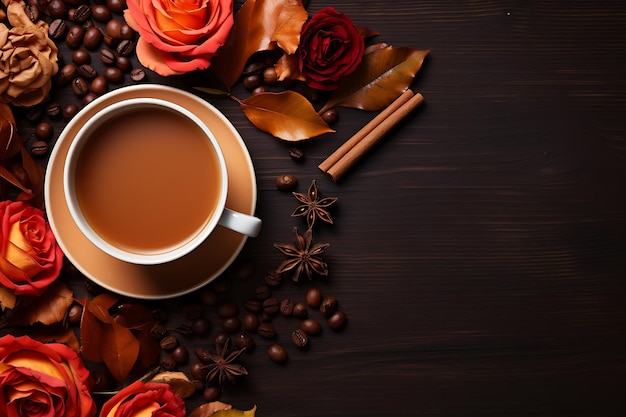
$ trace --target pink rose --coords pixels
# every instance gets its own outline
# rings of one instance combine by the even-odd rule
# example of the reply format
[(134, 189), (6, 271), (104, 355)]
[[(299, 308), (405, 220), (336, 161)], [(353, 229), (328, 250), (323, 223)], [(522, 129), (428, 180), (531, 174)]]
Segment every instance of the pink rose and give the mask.
[(136, 381), (119, 392), (103, 405), (99, 417), (139, 417), (148, 416), (171, 417), (184, 417), (186, 413), (185, 405), (182, 399), (174, 394), (168, 384)]
[(57, 343), (45, 344), (24, 336), (16, 338), (10, 334), (0, 338), (0, 415), (4, 417), (93, 417), (97, 409), (89, 393), (90, 383), (89, 374), (78, 354), (65, 345)]
[(0, 285), (10, 289), (15, 295), (40, 295), (59, 275), (63, 261), (63, 254), (46, 220), (42, 211), (23, 202), (3, 201), (0, 205)]
[(316, 89), (329, 91), (337, 89), (340, 78), (353, 72), (361, 61), (364, 53), (364, 39), (346, 15), (337, 11), (331, 7), (326, 7), (313, 15), (311, 19), (303, 25), (299, 47), (299, 68), (309, 86)]
[(140, 36), (136, 49), (138, 59), (143, 65), (164, 76), (180, 74), (194, 70), (208, 68), (212, 57), (216, 55), (218, 48), (224, 44), (234, 23), (233, 14), (233, 0), (127, 0), (127, 10), (123, 11), (126, 21)]

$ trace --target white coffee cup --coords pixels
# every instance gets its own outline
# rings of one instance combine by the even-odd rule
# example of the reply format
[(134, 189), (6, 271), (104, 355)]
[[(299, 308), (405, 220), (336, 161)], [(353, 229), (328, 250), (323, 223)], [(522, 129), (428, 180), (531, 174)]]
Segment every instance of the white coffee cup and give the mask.
[(94, 115), (76, 134), (69, 148), (65, 162), (63, 181), (66, 201), (73, 220), (87, 239), (105, 253), (124, 262), (149, 265), (165, 263), (183, 257), (197, 247), (220, 225), (239, 233), (254, 237), (260, 232), (261, 219), (231, 210), (225, 207), (229, 184), (226, 163), (218, 141), (209, 128), (195, 115), (183, 107), (165, 100), (152, 98), (135, 98), (112, 104)]

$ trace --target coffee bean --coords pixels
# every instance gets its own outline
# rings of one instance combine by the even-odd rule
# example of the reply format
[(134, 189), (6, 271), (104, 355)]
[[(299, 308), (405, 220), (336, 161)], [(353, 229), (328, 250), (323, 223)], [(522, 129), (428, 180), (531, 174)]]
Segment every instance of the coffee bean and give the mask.
[(175, 349), (178, 345), (178, 340), (176, 336), (170, 335), (165, 337), (159, 342), (161, 348), (167, 351), (171, 351)]
[(123, 24), (119, 19), (112, 19), (107, 22), (105, 29), (106, 33), (114, 39), (120, 40), (120, 29)]
[(80, 97), (82, 97), (86, 95), (89, 91), (88, 83), (85, 79), (80, 77), (76, 77), (76, 78), (72, 80), (72, 90), (74, 94)]
[(44, 155), (48, 152), (49, 146), (47, 142), (39, 140), (32, 143), (30, 149), (32, 154), (38, 156)]
[(208, 403), (216, 401), (220, 398), (221, 394), (221, 388), (215, 385), (211, 385), (206, 387), (205, 388), (202, 395), (202, 396), (204, 403)]
[(106, 0), (106, 6), (112, 11), (116, 13), (122, 13), (123, 11), (126, 7), (126, 0)]
[(243, 79), (243, 84), (246, 89), (250, 91), (251, 91), (258, 87), (262, 84), (263, 80), (262, 76), (258, 74), (255, 74), (247, 76)]
[(244, 69), (242, 74), (245, 76), (259, 74), (264, 70), (265, 66), (266, 65), (262, 62), (254, 60), (247, 64)]
[(231, 336), (227, 333), (223, 332), (219, 332), (214, 338), (214, 344), (217, 346), (225, 346), (226, 342), (230, 343), (229, 341)]
[(92, 92), (88, 92), (87, 94), (82, 97), (81, 101), (83, 105), (87, 105), (99, 97), (98, 96), (96, 93)]
[(72, 61), (77, 65), (87, 64), (91, 62), (91, 57), (90, 53), (86, 50), (82, 48), (81, 48), (74, 50), (72, 54)]
[(263, 311), (268, 314), (273, 314), (277, 312), (280, 306), (280, 302), (277, 298), (273, 297), (271, 297), (263, 301)]
[(277, 176), (276, 181), (276, 188), (281, 191), (290, 191), (296, 188), (298, 183), (296, 175), (287, 174)]
[(119, 68), (115, 67), (106, 67), (103, 73), (104, 78), (109, 82), (118, 83), (122, 82), (124, 78), (124, 74)]
[(72, 25), (69, 29), (66, 36), (65, 41), (67, 46), (71, 49), (76, 49), (80, 47), (83, 41), (85, 30), (79, 25)]
[(282, 281), (282, 276), (275, 270), (270, 270), (265, 273), (264, 281), (268, 286), (272, 287), (276, 287), (280, 285)]
[(101, 61), (105, 64), (110, 65), (116, 62), (116, 56), (114, 52), (109, 49), (104, 48), (100, 52), (99, 57)]
[(49, 117), (53, 118), (57, 118), (61, 115), (62, 111), (60, 104), (57, 102), (51, 102), (46, 105), (46, 113)]
[(240, 349), (245, 348), (248, 353), (252, 352), (255, 348), (256, 344), (253, 338), (245, 332), (241, 332), (235, 336), (233, 341), (234, 345)]
[(327, 323), (332, 330), (338, 331), (344, 328), (347, 323), (347, 318), (346, 314), (342, 311), (337, 311), (331, 315), (327, 320)]
[(29, 108), (26, 113), (26, 118), (29, 122), (34, 123), (41, 119), (44, 110), (43, 110), (42, 106), (36, 106)]
[(306, 304), (301, 302), (297, 302), (294, 306), (292, 313), (293, 317), (300, 318), (298, 319), (303, 319), (307, 318), (308, 314), (308, 310)]
[(109, 47), (114, 48), (116, 47), (119, 40), (111, 36), (107, 33), (105, 32), (103, 36), (104, 43)]
[(90, 19), (92, 14), (92, 11), (90, 6), (85, 4), (80, 4), (75, 10), (73, 14), (73, 20), (79, 23), (83, 23)]
[(93, 19), (99, 22), (106, 23), (112, 18), (112, 14), (110, 10), (105, 6), (100, 4), (96, 4), (91, 7), (91, 14)]
[(131, 79), (135, 82), (138, 82), (143, 80), (146, 76), (146, 72), (141, 68), (135, 68), (131, 70), (130, 75)]
[[(132, 65), (133, 65), (130, 59), (130, 58), (124, 56), (120, 56), (115, 59), (115, 65), (123, 71), (126, 72), (130, 72), (132, 69)], [(131, 73), (131, 77), (132, 79), (132, 75)]]
[(280, 308), (279, 309), (280, 313), (284, 316), (291, 316), (291, 315), (293, 311), (294, 304), (292, 300), (288, 299), (283, 299), (280, 304)]
[(337, 310), (338, 306), (338, 300), (334, 297), (330, 296), (325, 298), (320, 306), (320, 312), (327, 317), (331, 315)]
[(259, 285), (255, 290), (255, 297), (260, 300), (264, 300), (270, 297), (271, 296), (271, 292), (270, 288), (266, 285)]
[(290, 158), (294, 160), (295, 161), (299, 161), (303, 160), (304, 156), (304, 153), (302, 149), (298, 148), (290, 148), (288, 152)]
[(308, 345), (309, 340), (307, 334), (301, 329), (297, 329), (291, 333), (291, 337), (294, 344), (298, 347), (302, 348)]
[(195, 379), (203, 381), (206, 377), (208, 373), (208, 371), (205, 367), (203, 363), (199, 361), (194, 361), (190, 366), (190, 375)]
[(265, 86), (261, 85), (262, 86), (257, 87), (251, 91), (252, 95), (257, 95), (263, 93), (267, 90)]
[(268, 323), (262, 323), (258, 326), (257, 333), (258, 335), (264, 338), (270, 339), (275, 338), (277, 334), (276, 330), (274, 326)]
[(67, 313), (68, 323), (72, 326), (79, 325), (82, 318), (83, 309), (83, 306), (77, 303), (74, 303), (70, 308)]
[(310, 319), (305, 319), (301, 324), (301, 329), (309, 335), (314, 336), (319, 335), (322, 331), (322, 327), (320, 323), (316, 320), (312, 319), (308, 318)]
[(172, 352), (172, 357), (176, 362), (178, 365), (186, 364), (188, 360), (188, 352), (187, 348), (182, 345), (178, 345)]
[(333, 108), (324, 112), (321, 116), (324, 121), (329, 125), (335, 124), (338, 118), (338, 114), (337, 109)]
[(100, 95), (107, 91), (108, 85), (107, 80), (102, 76), (98, 76), (93, 79), (91, 83), (91, 91), (95, 93)]
[(282, 346), (278, 344), (272, 344), (268, 349), (268, 355), (271, 360), (276, 363), (281, 364), (287, 362), (288, 356), (286, 349)]
[(65, 104), (62, 108), (62, 116), (65, 121), (69, 121), (70, 120), (78, 113), (79, 109), (78, 105), (77, 105), (73, 103), (67, 103), (69, 104)]
[(191, 326), (192, 332), (195, 336), (202, 337), (208, 335), (210, 332), (212, 327), (211, 322), (208, 318), (200, 317), (192, 321)]
[(269, 67), (264, 70), (263, 75), (263, 82), (268, 85), (272, 85), (276, 83), (277, 81), (277, 73), (275, 68), (273, 67)]
[(90, 27), (85, 33), (83, 39), (83, 44), (87, 49), (92, 51), (97, 49), (99, 47), (103, 40), (104, 35), (100, 29), (96, 27)]
[(31, 22), (36, 23), (39, 18), (39, 9), (36, 5), (32, 4), (26, 4), (25, 9), (24, 9), (27, 15)]
[(54, 131), (52, 124), (48, 122), (42, 122), (38, 123), (35, 129), (35, 137), (40, 140), (47, 141), (51, 138), (53, 134), (53, 129)]
[(120, 39), (125, 40), (133, 40), (135, 36), (135, 32), (128, 24), (124, 23), (120, 28)]
[(307, 291), (306, 296), (306, 301), (308, 306), (312, 308), (319, 308), (322, 302), (322, 295), (320, 290), (316, 288), (312, 288)]
[(126, 39), (122, 39), (117, 46), (116, 51), (120, 56), (127, 56), (131, 55), (134, 51), (135, 46), (133, 41)]
[(64, 36), (67, 29), (67, 25), (64, 19), (59, 18), (54, 20), (49, 24), (48, 33), (50, 38), (54, 40), (60, 39)]
[(98, 75), (97, 72), (94, 67), (89, 64), (84, 64), (79, 66), (77, 70), (79, 77), (81, 77), (87, 80), (91, 80), (95, 79)]
[(250, 312), (253, 313), (260, 313), (262, 310), (262, 303), (259, 299), (247, 299), (244, 303), (244, 308)]
[(70, 82), (71, 81), (75, 78), (76, 78), (77, 71), (77, 67), (75, 65), (71, 64), (66, 64), (62, 66), (59, 72), (59, 78), (61, 82), (65, 84)]
[(47, 14), (53, 18), (63, 18), (67, 17), (68, 11), (68, 6), (61, 0), (51, 0), (48, 4), (46, 10)]
[(208, 288), (203, 288), (200, 292), (200, 298), (203, 304), (211, 307), (217, 305), (218, 299), (217, 294), (212, 290)]
[(234, 333), (240, 330), (241, 326), (240, 318), (236, 317), (230, 317), (222, 320), (222, 328), (225, 332), (230, 333)]
[(224, 318), (233, 317), (238, 315), (239, 309), (236, 303), (228, 301), (224, 301), (217, 306), (216, 311), (219, 317)]
[(252, 333), (256, 333), (258, 328), (260, 324), (260, 320), (256, 314), (248, 312), (246, 312), (242, 317), (241, 321), (242, 327), (245, 330)]

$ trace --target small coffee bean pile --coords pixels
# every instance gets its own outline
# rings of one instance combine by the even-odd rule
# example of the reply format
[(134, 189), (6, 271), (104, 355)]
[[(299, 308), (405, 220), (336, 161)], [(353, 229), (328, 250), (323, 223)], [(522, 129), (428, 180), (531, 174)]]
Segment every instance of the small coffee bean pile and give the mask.
[[(146, 71), (133, 63), (137, 34), (123, 19), (122, 14), (126, 6), (126, 0), (94, 0), (93, 4), (84, 0), (58, 0), (42, 1), (30, 0), (27, 6), (28, 15), (34, 22), (40, 19), (48, 22), (48, 37), (55, 42), (59, 50), (59, 69), (52, 79), (53, 84), (51, 96), (58, 95), (58, 89), (65, 88), (71, 89), (78, 102), (59, 103), (50, 98), (44, 103), (29, 109), (25, 119), (35, 125), (30, 143), (31, 153), (36, 156), (46, 155), (49, 151), (49, 144), (53, 139), (55, 133), (50, 122), (59, 119), (67, 122), (73, 118), (80, 109), (79, 105), (86, 105), (109, 90), (112, 85), (124, 84), (127, 74), (133, 82), (141, 82), (146, 76)], [(104, 64), (104, 68), (101, 72), (97, 70), (96, 59)], [(21, 131), (28, 134), (32, 129), (19, 127)]]

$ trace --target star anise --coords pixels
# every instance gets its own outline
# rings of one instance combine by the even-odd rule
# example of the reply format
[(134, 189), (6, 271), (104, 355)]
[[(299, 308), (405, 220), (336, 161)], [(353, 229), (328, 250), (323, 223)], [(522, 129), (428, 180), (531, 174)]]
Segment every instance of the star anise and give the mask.
[(332, 224), (333, 220), (327, 209), (339, 199), (332, 197), (321, 198), (320, 190), (315, 180), (313, 180), (306, 194), (294, 192), (292, 193), (296, 199), (303, 203), (295, 209), (291, 216), (300, 217), (305, 216), (306, 218), (308, 227), (312, 228), (316, 219), (318, 218), (323, 221)]
[(240, 355), (245, 351), (245, 348), (230, 351), (230, 339), (227, 339), (223, 346), (216, 346), (216, 354), (207, 351), (207, 356), (209, 363), (201, 368), (208, 372), (206, 378), (207, 382), (217, 380), (222, 389), (227, 382), (233, 382), (237, 376), (247, 375), (248, 373), (244, 366), (235, 362)]
[(305, 274), (311, 280), (313, 276), (313, 272), (323, 276), (328, 275), (328, 268), (326, 262), (319, 256), (328, 248), (329, 244), (323, 244), (317, 243), (312, 245), (312, 230), (310, 227), (303, 235), (299, 235), (297, 227), (294, 227), (295, 244), (275, 244), (274, 246), (280, 251), (288, 257), (277, 267), (277, 272), (281, 273), (293, 270), (292, 280), (298, 281), (301, 275)]

